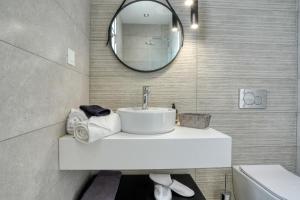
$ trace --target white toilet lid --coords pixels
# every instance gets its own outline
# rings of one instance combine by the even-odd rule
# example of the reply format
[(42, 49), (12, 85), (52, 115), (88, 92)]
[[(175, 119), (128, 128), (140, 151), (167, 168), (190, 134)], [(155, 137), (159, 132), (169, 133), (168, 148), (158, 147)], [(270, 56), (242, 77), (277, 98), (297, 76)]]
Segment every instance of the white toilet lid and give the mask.
[(288, 171), (280, 165), (240, 165), (240, 169), (242, 172), (276, 197), (283, 200), (300, 200), (300, 177), (299, 177)]

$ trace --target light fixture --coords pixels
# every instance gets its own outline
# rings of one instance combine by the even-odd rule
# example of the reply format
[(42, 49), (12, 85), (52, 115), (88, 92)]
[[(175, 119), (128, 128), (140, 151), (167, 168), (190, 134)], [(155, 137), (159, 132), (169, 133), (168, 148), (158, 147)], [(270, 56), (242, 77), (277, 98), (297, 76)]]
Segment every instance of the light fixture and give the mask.
[(172, 30), (173, 32), (177, 32), (178, 30), (178, 21), (174, 13), (172, 15)]
[(194, 0), (186, 0), (185, 3), (186, 6), (192, 6), (194, 2)]
[(144, 13), (144, 17), (149, 17), (151, 15), (148, 13)]
[(193, 29), (198, 29), (199, 25), (197, 24), (192, 24), (191, 27)]
[(191, 28), (193, 29), (197, 29), (199, 27), (198, 22), (198, 0), (194, 0), (194, 2), (191, 8)]

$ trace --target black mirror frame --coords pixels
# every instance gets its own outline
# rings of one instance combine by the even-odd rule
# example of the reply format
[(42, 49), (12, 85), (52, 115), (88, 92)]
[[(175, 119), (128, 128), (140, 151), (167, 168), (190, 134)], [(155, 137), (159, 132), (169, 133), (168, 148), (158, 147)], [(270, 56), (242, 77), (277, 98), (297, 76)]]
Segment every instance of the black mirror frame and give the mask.
[[(165, 68), (169, 65), (176, 59), (182, 48), (184, 43), (184, 31), (182, 23), (179, 17), (171, 5), (169, 1), (170, 0), (166, 0), (167, 4), (167, 5), (159, 1), (155, 0), (135, 0), (126, 4), (125, 5), (126, 0), (123, 0), (122, 4), (120, 6), (112, 18), (109, 25), (108, 32), (108, 36), (106, 46), (110, 45), (112, 51), (118, 60), (125, 66), (130, 69), (135, 71), (140, 72), (148, 73), (157, 71), (161, 70)], [(141, 2), (143, 1), (149, 1), (158, 3), (170, 10), (172, 14), (176, 17), (181, 30), (182, 39), (180, 48), (172, 60), (171, 60), (165, 65), (157, 69), (148, 71), (135, 69), (136, 68), (131, 67), (122, 61), (115, 52), (112, 47), (111, 40), (111, 27), (113, 22), (116, 17), (123, 9), (132, 4), (137, 2)]]

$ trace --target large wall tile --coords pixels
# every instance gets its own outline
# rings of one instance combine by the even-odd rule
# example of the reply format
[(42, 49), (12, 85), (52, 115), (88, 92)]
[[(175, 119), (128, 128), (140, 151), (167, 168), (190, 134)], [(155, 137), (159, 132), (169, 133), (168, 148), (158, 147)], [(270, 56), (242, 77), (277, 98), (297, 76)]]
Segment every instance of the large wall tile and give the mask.
[(84, 0), (86, 1), (78, 0), (55, 0), (66, 12), (73, 20), (75, 24), (77, 24), (86, 35), (88, 39), (89, 38), (90, 26), (90, 0)]
[(293, 172), (295, 172), (296, 166), (296, 146), (284, 146), (286, 147), (278, 146), (254, 146), (250, 147), (246, 146), (234, 146), (233, 149), (233, 164), (237, 165), (244, 164), (279, 164), (285, 167)]
[(233, 138), (233, 146), (240, 146), (238, 147), (247, 146), (276, 146), (280, 147), (289, 146), (296, 146), (296, 113), (267, 113), (262, 113), (212, 113), (211, 126), (214, 128), (228, 134)]
[(298, 50), (296, 45), (270, 44), (261, 44), (239, 43), (227, 43), (223, 42), (219, 43), (209, 43), (201, 42), (198, 46), (198, 76), (202, 78), (212, 77), (221, 78), (240, 78), (245, 79), (252, 78), (259, 78), (263, 79), (270, 78), (277, 78), (296, 79), (298, 75), (294, 72), (297, 70), (297, 57), (294, 53)]
[(201, 1), (203, 3), (202, 6), (209, 7), (231, 8), (233, 8), (239, 10), (249, 9), (256, 10), (261, 10), (282, 11), (296, 11), (296, 6), (295, 6), (297, 2), (296, 0), (287, 0), (283, 2), (280, 0), (262, 0), (264, 1), (258, 0), (246, 0), (242, 1), (236, 0), (225, 0), (227, 1), (221, 0), (205, 0)]
[(59, 124), (42, 129), (33, 132), (7, 141), (1, 142), (0, 149), (1, 153), (0, 158), (1, 162), (0, 185), (0, 199), (11, 200), (22, 199), (22, 200), (45, 199), (55, 199), (59, 200), (74, 199), (76, 193), (84, 183), (84, 180), (88, 173), (76, 172), (64, 172), (58, 170), (58, 137), (64, 134), (64, 123), (57, 123)]
[(12, 137), (52, 124), (59, 122), (64, 121), (70, 108), (79, 106), (82, 103), (88, 103), (88, 77), (69, 69), (65, 68), (7, 44), (0, 42), (0, 57), (2, 61), (0, 68), (4, 75), (0, 78), (1, 101), (2, 105), (0, 109), (2, 114), (0, 116), (1, 122), (1, 128), (0, 141)]
[[(32, 52), (52, 61), (87, 75), (88, 71), (89, 59), (88, 55), (89, 51), (88, 39), (78, 28), (59, 5), (54, 0), (40, 0), (34, 1), (34, 7), (32, 0), (17, 0), (13, 1), (0, 1), (0, 29), (4, 31), (0, 31), (0, 40), (4, 41), (11, 44), (26, 50)], [(66, 62), (67, 48), (75, 49), (76, 55), (76, 67), (67, 66)]]
[[(0, 110), (0, 149), (1, 153), (0, 178), (0, 199), (13, 200), (19, 199), (26, 200), (55, 199), (59, 200), (76, 199), (82, 187), (89, 176), (89, 172), (63, 172), (58, 169), (58, 138), (65, 133), (65, 120), (70, 108), (89, 103), (89, 53), (88, 26), (79, 27), (87, 19), (80, 19), (84, 16), (77, 15), (77, 19), (70, 17), (70, 13), (53, 0), (17, 0), (15, 1), (0, 1), (0, 71), (0, 99), (1, 103)], [(76, 67), (66, 66), (66, 55), (68, 46), (76, 51)], [(84, 14), (89, 13), (83, 5), (77, 12)], [(89, 0), (82, 0), (81, 4), (88, 4)]]
[[(200, 9), (201, 31), (200, 29), (198, 48), (198, 77), (205, 77), (256, 78), (297, 78), (296, 74), (294, 73), (297, 69), (297, 57), (296, 53), (297, 45), (295, 41), (297, 37), (297, 16), (296, 9), (283, 6), (292, 5), (292, 1), (281, 6), (277, 11), (278, 2), (234, 1), (201, 1)], [(273, 5), (275, 9), (270, 9)], [(243, 9), (235, 7), (243, 7)]]
[[(297, 106), (297, 79), (259, 79), (235, 78), (204, 78), (198, 78), (197, 96), (198, 100), (197, 103), (198, 107), (198, 111), (205, 112), (266, 112), (264, 111), (271, 112), (277, 111), (284, 112), (296, 112)], [(239, 109), (239, 89), (243, 88), (250, 88), (265, 89), (268, 91), (267, 108), (264, 110), (250, 110), (245, 109), (243, 110)]]

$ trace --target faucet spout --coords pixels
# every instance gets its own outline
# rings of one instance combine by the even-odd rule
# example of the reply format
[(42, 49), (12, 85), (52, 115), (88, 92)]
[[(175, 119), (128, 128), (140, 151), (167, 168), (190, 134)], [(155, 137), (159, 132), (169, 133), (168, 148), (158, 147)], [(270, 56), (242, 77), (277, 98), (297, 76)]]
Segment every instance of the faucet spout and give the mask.
[(148, 109), (148, 105), (150, 92), (150, 86), (143, 86), (143, 100), (142, 109), (144, 110)]

